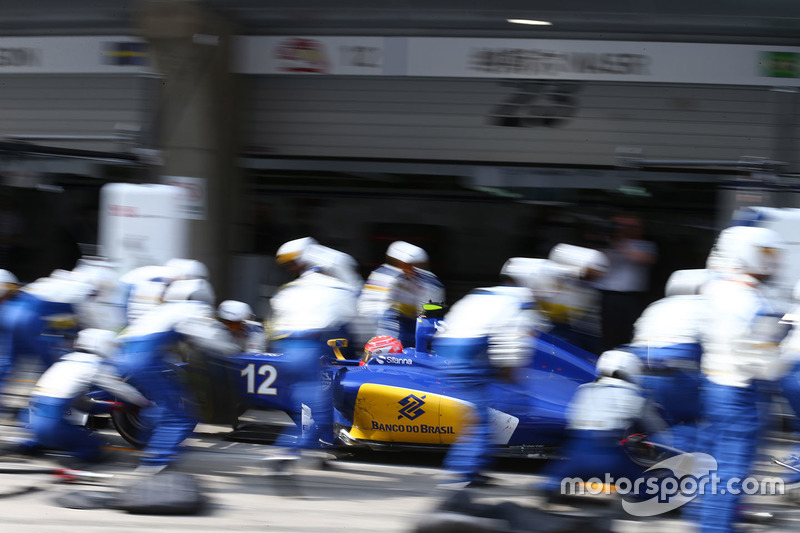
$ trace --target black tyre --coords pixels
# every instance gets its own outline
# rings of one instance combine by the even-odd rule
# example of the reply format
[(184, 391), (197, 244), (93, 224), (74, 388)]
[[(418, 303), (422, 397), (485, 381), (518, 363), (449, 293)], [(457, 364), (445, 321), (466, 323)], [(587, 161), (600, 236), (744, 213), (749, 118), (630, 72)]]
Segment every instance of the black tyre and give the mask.
[(121, 410), (112, 412), (111, 417), (118, 432), (126, 441), (136, 448), (141, 449), (145, 447), (148, 441), (152, 429), (139, 415), (139, 408), (129, 407)]

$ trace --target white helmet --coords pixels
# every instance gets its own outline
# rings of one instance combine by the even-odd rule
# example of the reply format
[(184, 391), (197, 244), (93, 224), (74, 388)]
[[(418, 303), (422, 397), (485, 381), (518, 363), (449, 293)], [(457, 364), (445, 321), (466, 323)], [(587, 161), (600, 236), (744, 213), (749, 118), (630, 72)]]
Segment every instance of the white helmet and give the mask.
[(596, 373), (599, 377), (603, 376), (614, 377), (615, 373), (622, 379), (634, 383), (638, 383), (639, 377), (642, 372), (642, 367), (640, 359), (632, 353), (621, 350), (609, 350), (602, 353), (599, 358), (596, 365)]
[(117, 274), (110, 263), (92, 263), (82, 262), (72, 270), (70, 275), (73, 280), (85, 283), (89, 285), (96, 291), (102, 293), (110, 292), (114, 287), (117, 278)]
[(52, 271), (49, 275), (50, 278), (60, 280), (74, 281), (77, 279), (83, 281), (84, 277), (83, 274), (76, 274), (72, 271), (58, 268)]
[(512, 257), (506, 261), (501, 270), (500, 275), (511, 279), (516, 283), (531, 288), (538, 297), (544, 297), (546, 294), (555, 292), (559, 290), (559, 279), (561, 272), (561, 267), (548, 259), (536, 258)]
[(196, 301), (204, 302), (210, 305), (215, 305), (215, 297), (213, 289), (208, 281), (201, 279), (192, 279), (188, 280), (178, 280), (170, 284), (165, 293), (163, 298), (165, 302)]
[(585, 271), (595, 271), (600, 273), (604, 273), (608, 271), (610, 267), (609, 260), (605, 254), (597, 250), (563, 243), (560, 243), (552, 248), (548, 258), (556, 263), (570, 267), (574, 267), (578, 269), (578, 275), (582, 275)]
[(91, 328), (80, 330), (74, 342), (74, 348), (78, 351), (95, 354), (104, 357), (110, 356), (115, 347), (115, 343), (116, 333), (109, 330)]
[(19, 281), (14, 274), (9, 271), (4, 269), (0, 269), (0, 297), (3, 297), (20, 284)]
[(708, 268), (719, 270), (731, 270), (759, 276), (769, 276), (775, 274), (779, 267), (779, 252), (784, 247), (778, 234), (771, 229), (754, 226), (734, 226), (725, 229), (721, 232), (709, 256), (707, 263)]
[(173, 270), (177, 279), (187, 280), (198, 279), (208, 279), (209, 273), (207, 266), (198, 260), (182, 258), (172, 258), (165, 263), (166, 267)]
[(119, 265), (100, 257), (84, 256), (79, 258), (72, 272), (91, 271), (95, 269), (104, 269), (113, 273), (115, 273)]
[(307, 267), (317, 269), (329, 275), (336, 265), (335, 251), (328, 247), (315, 243), (307, 246), (300, 257), (300, 261)]
[(254, 315), (251, 307), (247, 303), (233, 300), (226, 300), (219, 305), (217, 311), (217, 316), (222, 320), (233, 322), (241, 322), (252, 319)]
[(709, 269), (685, 269), (674, 271), (670, 276), (665, 286), (665, 296), (688, 295), (695, 295), (699, 294), (703, 286), (713, 278), (713, 272)]
[(284, 264), (294, 261), (298, 261), (302, 262), (304, 259), (303, 257), (307, 249), (312, 245), (316, 245), (317, 241), (311, 237), (305, 237), (289, 241), (280, 246), (276, 253), (276, 260), (278, 264)]
[(424, 249), (410, 243), (403, 241), (394, 241), (387, 249), (386, 256), (406, 264), (417, 265), (423, 264), (428, 262), (428, 256)]
[(0, 284), (6, 284), (19, 285), (20, 283), (17, 277), (11, 272), (5, 269), (0, 269)]

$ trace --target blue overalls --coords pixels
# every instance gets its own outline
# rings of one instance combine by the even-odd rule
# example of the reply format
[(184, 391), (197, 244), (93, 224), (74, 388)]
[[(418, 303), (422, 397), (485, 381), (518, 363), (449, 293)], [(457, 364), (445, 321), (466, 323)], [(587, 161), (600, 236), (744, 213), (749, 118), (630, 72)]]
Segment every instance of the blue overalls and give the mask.
[(171, 328), (170, 330), (127, 339), (121, 345), (116, 362), (121, 375), (128, 377), (128, 382), (157, 405), (142, 412), (147, 414), (149, 423), (153, 428), (141, 461), (143, 465), (161, 466), (171, 463), (178, 452), (180, 444), (191, 434), (197, 423), (198, 419), (190, 403), (191, 393), (181, 377), (177, 368), (167, 362), (167, 352), (176, 346), (182, 336)]
[(691, 517), (700, 523), (700, 532), (713, 531), (728, 532), (730, 527), (737, 519), (739, 502), (741, 495), (728, 490), (727, 483), (735, 477), (743, 481), (750, 472), (756, 453), (759, 439), (758, 434), (762, 426), (759, 416), (759, 401), (762, 397), (754, 384), (748, 387), (738, 387), (722, 385), (706, 380), (701, 393), (704, 421), (708, 425), (698, 434), (698, 450), (713, 456), (719, 465), (716, 474), (720, 481), (718, 491), (711, 495), (700, 496), (689, 509)]
[(562, 490), (562, 482), (568, 478), (579, 478), (585, 482), (595, 477), (603, 483), (608, 475), (614, 482), (624, 478), (632, 482), (642, 476), (644, 468), (636, 464), (626, 453), (620, 442), (623, 436), (620, 431), (570, 430), (562, 453), (566, 459), (551, 461), (541, 473), (547, 480), (539, 487), (547, 493), (555, 494)]
[(696, 444), (696, 425), (701, 413), (700, 404), (700, 390), (703, 379), (700, 370), (700, 359), (702, 355), (702, 346), (698, 343), (683, 343), (663, 347), (627, 346), (624, 349), (638, 356), (642, 362), (644, 372), (640, 378), (641, 385), (651, 400), (660, 405), (663, 418), (672, 430), (673, 447), (688, 452), (694, 451)]
[(480, 478), (482, 472), (488, 469), (493, 462), (492, 435), (489, 417), (490, 393), (490, 384), (497, 379), (496, 372), (488, 357), (488, 338), (456, 338), (440, 337), (433, 340), (433, 348), (438, 357), (446, 359), (449, 363), (446, 376), (449, 383), (454, 386), (457, 397), (470, 403), (474, 406), (472, 422), (463, 431), (451, 446), (444, 461), (445, 469), (458, 476), (460, 481), (472, 482)]
[[(739, 506), (742, 496), (741, 483), (751, 473), (764, 426), (763, 416), (767, 382), (754, 377), (742, 386), (718, 383), (712, 380), (719, 373), (713, 363), (721, 358), (715, 359), (706, 353), (704, 367), (709, 366), (701, 391), (701, 408), (704, 426), (698, 433), (698, 450), (711, 455), (718, 463), (716, 475), (719, 481), (718, 490), (701, 496), (695, 500), (689, 510), (691, 517), (699, 523), (701, 532), (729, 532), (738, 520)], [(778, 320), (771, 307), (760, 293), (751, 298), (752, 312), (748, 325), (741, 325), (739, 329), (751, 337), (747, 340), (758, 341), (757, 346), (776, 339), (759, 336), (758, 329), (753, 327), (761, 319), (767, 318), (777, 324)], [(731, 290), (741, 290), (742, 284), (728, 282), (725, 292), (719, 291), (721, 295), (737, 294)], [(722, 306), (714, 312), (723, 313), (728, 302), (721, 298)], [(739, 480), (739, 486), (728, 487), (735, 479)], [(781, 334), (781, 328), (775, 328), (774, 334)], [(742, 381), (744, 376), (737, 376)]]
[[(331, 390), (325, 390), (323, 383), (323, 374), (330, 359), (331, 350), (326, 343), (330, 338), (340, 338), (328, 331), (310, 330), (290, 333), (286, 336), (272, 340), (269, 347), (272, 351), (285, 354), (288, 364), (284, 366), (284, 373), (288, 372), (288, 382), (292, 383), (291, 392), (291, 403), (295, 410), (295, 418), (298, 422), (297, 434), (283, 432), (275, 444), (295, 449), (295, 451), (321, 448), (321, 441), (332, 443), (333, 433)], [(303, 416), (303, 405), (309, 410), (313, 423)]]
[(405, 315), (396, 309), (390, 307), (380, 318), (376, 335), (384, 335), (397, 338), (404, 347), (411, 347), (415, 346), (416, 338), (416, 317)]
[(97, 461), (102, 455), (101, 440), (84, 427), (69, 423), (65, 417), (70, 411), (74, 398), (58, 398), (42, 396), (32, 396), (29, 405), (29, 420), (28, 429), (36, 438), (21, 445), (23, 449), (31, 449), (46, 448), (67, 451), (80, 460), (91, 462)]
[(22, 355), (35, 355), (40, 361), (45, 370), (60, 357), (69, 352), (78, 329), (78, 321), (72, 304), (68, 303), (46, 301), (24, 291), (20, 291), (14, 298), (3, 303), (0, 307), (0, 392), (4, 381), (11, 372), (18, 357)]
[(417, 353), (431, 353), (432, 349), (432, 340), (437, 330), (435, 326), (441, 322), (440, 318), (424, 316), (418, 316), (416, 321), (415, 336), (415, 348)]

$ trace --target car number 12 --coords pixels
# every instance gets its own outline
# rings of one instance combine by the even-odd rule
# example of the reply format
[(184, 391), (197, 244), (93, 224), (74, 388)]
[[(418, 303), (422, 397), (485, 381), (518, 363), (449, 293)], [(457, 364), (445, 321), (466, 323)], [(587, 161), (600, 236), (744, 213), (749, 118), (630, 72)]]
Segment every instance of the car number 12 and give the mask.
[(274, 366), (267, 364), (261, 365), (257, 370), (258, 375), (267, 375), (264, 380), (258, 388), (257, 393), (255, 390), (255, 380), (256, 372), (254, 363), (249, 363), (239, 374), (247, 377), (247, 393), (251, 394), (255, 392), (260, 395), (277, 395), (277, 389), (271, 386), (277, 378), (278, 373)]

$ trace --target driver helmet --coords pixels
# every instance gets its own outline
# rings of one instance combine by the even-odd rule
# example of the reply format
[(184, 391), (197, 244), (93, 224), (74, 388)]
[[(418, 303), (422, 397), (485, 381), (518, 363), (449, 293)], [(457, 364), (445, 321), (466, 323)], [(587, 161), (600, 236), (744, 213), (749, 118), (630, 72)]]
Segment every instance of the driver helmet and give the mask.
[(401, 342), (396, 338), (385, 335), (372, 337), (365, 345), (362, 360), (363, 364), (369, 361), (372, 357), (403, 352), (403, 347)]

